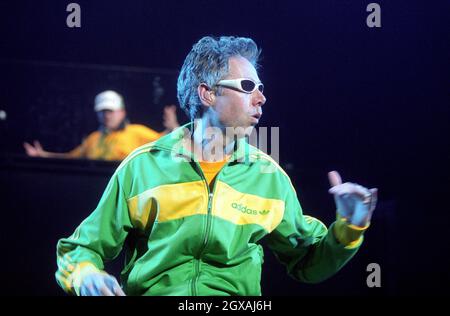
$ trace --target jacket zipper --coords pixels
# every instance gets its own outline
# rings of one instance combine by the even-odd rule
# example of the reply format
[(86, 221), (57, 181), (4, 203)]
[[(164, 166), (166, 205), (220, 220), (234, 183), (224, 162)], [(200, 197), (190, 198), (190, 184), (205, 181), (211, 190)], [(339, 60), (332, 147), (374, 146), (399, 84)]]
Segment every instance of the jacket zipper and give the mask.
[[(195, 164), (197, 171), (201, 176), (206, 186), (208, 198), (207, 217), (207, 222), (205, 235), (203, 243), (201, 248), (198, 254), (198, 258), (194, 258), (196, 261), (194, 268), (194, 276), (191, 282), (191, 291), (193, 296), (197, 296), (196, 284), (198, 280), (200, 273), (200, 259), (203, 252), (207, 245), (209, 237), (210, 232), (209, 232), (211, 224), (210, 225), (211, 219), (211, 215), (212, 201), (214, 194), (216, 184), (223, 169), (229, 165), (229, 160), (219, 171), (216, 176), (211, 193), (208, 183), (200, 166), (198, 162), (195, 162)], [(159, 149), (168, 150), (168, 149), (163, 147)], [(190, 159), (192, 157), (186, 157)]]
[(228, 165), (228, 161), (219, 171), (216, 176), (216, 178), (213, 185), (212, 192), (210, 191), (208, 183), (199, 164), (196, 162), (196, 166), (202, 177), (206, 185), (208, 197), (207, 218), (206, 229), (204, 238), (202, 246), (198, 254), (196, 263), (194, 269), (194, 277), (192, 283), (192, 293), (195, 297), (197, 295), (196, 284), (200, 275), (200, 266), (201, 256), (207, 245), (208, 244), (211, 227), (211, 220), (212, 216), (211, 212), (212, 206), (212, 200), (214, 195), (216, 184), (219, 178), (221, 171)]

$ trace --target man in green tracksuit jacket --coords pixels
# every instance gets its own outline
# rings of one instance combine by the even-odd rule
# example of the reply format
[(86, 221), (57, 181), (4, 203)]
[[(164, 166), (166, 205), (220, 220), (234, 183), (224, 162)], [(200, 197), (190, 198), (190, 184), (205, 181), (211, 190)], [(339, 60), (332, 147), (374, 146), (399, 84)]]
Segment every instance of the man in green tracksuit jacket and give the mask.
[[(295, 191), (288, 176), (271, 157), (249, 144), (246, 137), (258, 122), (266, 99), (255, 67), (260, 52), (253, 40), (247, 38), (225, 37), (218, 38), (204, 37), (193, 48), (186, 58), (178, 80), (178, 96), (181, 107), (192, 117), (192, 122), (150, 144), (138, 148), (123, 161), (112, 177), (95, 211), (85, 219), (70, 237), (58, 241), (56, 281), (66, 292), (81, 295), (200, 295), (261, 295), (260, 282), (263, 251), (259, 243), (263, 237), (292, 277), (304, 282), (319, 282), (333, 275), (356, 253), (361, 244), (376, 203), (377, 189), (370, 190), (353, 183), (342, 184), (338, 172), (330, 172), (329, 177), (337, 207), (337, 220), (328, 228), (316, 218), (304, 215)], [(125, 266), (121, 274), (122, 288), (115, 278), (103, 271), (105, 262), (118, 256), (124, 247), (126, 252)]]

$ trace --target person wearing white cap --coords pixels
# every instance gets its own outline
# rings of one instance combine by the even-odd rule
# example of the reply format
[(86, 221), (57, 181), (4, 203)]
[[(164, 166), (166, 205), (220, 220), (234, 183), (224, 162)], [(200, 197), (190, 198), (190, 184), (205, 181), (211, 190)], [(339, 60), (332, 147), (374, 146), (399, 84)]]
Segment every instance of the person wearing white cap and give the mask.
[(95, 103), (94, 110), (97, 114), (98, 120), (100, 125), (98, 130), (89, 134), (87, 138), (79, 146), (67, 153), (60, 153), (45, 151), (39, 141), (34, 141), (33, 145), (25, 142), (24, 147), (28, 156), (36, 157), (55, 158), (78, 158), (108, 160), (122, 160), (137, 147), (155, 140), (179, 126), (176, 114), (176, 107), (173, 105), (164, 107), (163, 125), (167, 128), (163, 132), (159, 133), (143, 125), (137, 124), (131, 124), (128, 122), (123, 97), (115, 91), (110, 90), (99, 93), (95, 98)]

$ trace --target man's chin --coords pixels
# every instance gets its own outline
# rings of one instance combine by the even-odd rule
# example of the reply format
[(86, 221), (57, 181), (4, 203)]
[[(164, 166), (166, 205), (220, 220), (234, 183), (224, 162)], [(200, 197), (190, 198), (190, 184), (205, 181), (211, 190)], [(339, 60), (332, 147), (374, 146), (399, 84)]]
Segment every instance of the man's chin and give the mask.
[(259, 118), (253, 117), (251, 117), (250, 123), (252, 126), (256, 126), (259, 122)]
[(227, 127), (226, 130), (227, 135), (233, 135), (238, 138), (242, 138), (248, 136), (252, 133), (254, 129), (256, 124), (255, 125), (251, 124), (252, 125), (248, 124), (250, 125), (242, 126)]

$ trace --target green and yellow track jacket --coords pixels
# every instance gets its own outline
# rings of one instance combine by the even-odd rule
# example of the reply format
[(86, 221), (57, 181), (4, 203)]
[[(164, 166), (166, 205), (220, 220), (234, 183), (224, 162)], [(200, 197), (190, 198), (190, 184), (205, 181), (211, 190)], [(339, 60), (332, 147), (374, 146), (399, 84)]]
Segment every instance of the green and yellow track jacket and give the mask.
[(295, 279), (305, 282), (319, 282), (333, 275), (355, 254), (363, 239), (356, 246), (346, 247), (338, 242), (330, 229), (317, 219), (303, 214), (296, 192), (288, 176), (271, 157), (249, 144), (244, 139), (240, 140), (231, 158), (218, 173), (211, 190), (197, 161), (180, 145), (188, 124), (152, 143), (138, 148), (123, 161), (110, 180), (97, 207), (91, 215), (84, 220), (70, 237), (59, 240), (57, 247), (57, 283), (68, 293), (78, 293), (82, 276), (88, 271), (104, 269), (104, 262), (116, 258), (125, 247), (125, 265), (121, 273), (121, 281), (126, 295), (261, 295), (260, 279), (263, 260), (263, 249), (259, 243), (264, 237), (267, 245), (287, 268), (288, 273)]

